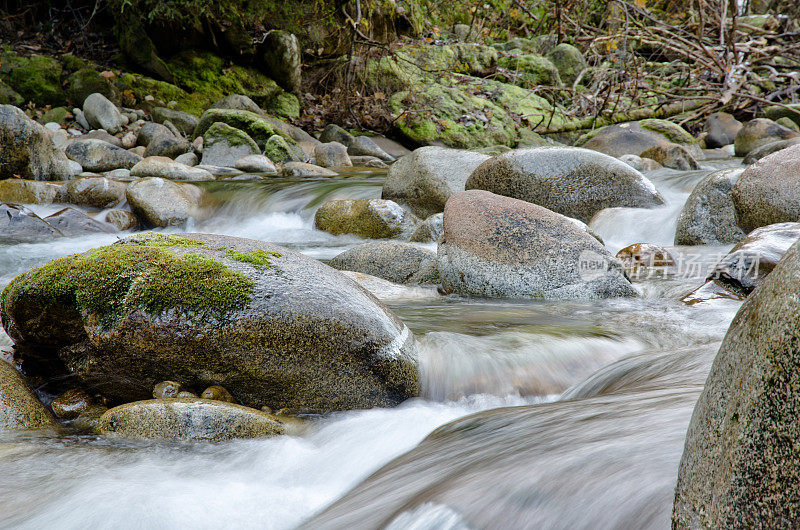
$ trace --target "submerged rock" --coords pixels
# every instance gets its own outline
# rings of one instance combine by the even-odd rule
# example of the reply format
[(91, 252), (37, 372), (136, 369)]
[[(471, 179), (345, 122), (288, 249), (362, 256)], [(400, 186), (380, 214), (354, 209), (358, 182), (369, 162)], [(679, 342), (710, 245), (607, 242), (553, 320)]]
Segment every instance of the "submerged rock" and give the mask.
[(592, 236), (572, 220), (535, 204), (478, 190), (473, 190), (454, 195), (447, 203), (444, 214), (444, 233), (438, 249), (440, 279), (443, 289), (461, 294), (497, 298), (536, 298), (553, 299), (598, 298), (625, 296), (637, 296), (637, 292), (626, 278), (621, 264)]
[(736, 224), (736, 214), (732, 197), (732, 187), (744, 170), (740, 168), (733, 168), (716, 171), (710, 174), (697, 184), (683, 206), (678, 218), (674, 243), (678, 245), (729, 244), (738, 242), (745, 236), (745, 232)]
[(338, 255), (329, 261), (329, 265), (337, 269), (362, 273), (381, 278), (398, 284), (421, 283), (438, 283), (437, 257), (435, 253), (412, 244), (394, 241), (380, 241), (367, 243), (356, 246)]
[(176, 398), (174, 399), (155, 399), (129, 403), (110, 409), (102, 415), (95, 428), (96, 433), (136, 439), (222, 441), (237, 438), (251, 438), (284, 434), (284, 427), (273, 416), (254, 409), (226, 402), (194, 398)]
[(116, 231), (113, 226), (95, 220), (79, 210), (67, 207), (43, 219), (50, 225), (57, 229), (60, 233), (66, 237), (78, 237), (90, 234), (101, 233), (112, 233)]
[(416, 226), (419, 221), (414, 215), (406, 211), (395, 202), (381, 199), (348, 199), (346, 200), (333, 200), (323, 203), (315, 214), (315, 226), (319, 229), (335, 235), (346, 234), (352, 234), (362, 237), (375, 239), (396, 237), (411, 232)]
[(672, 519), (673, 528), (756, 528), (768, 525), (791, 528), (800, 524), (800, 472), (796, 442), (800, 437), (800, 369), (800, 352), (796, 333), (800, 326), (800, 244), (795, 243), (772, 272), (744, 303), (731, 324), (716, 357), (690, 422), (678, 476)]
[(2, 321), (21, 359), (35, 360), (42, 377), (59, 380), (69, 374), (111, 399), (125, 401), (150, 398), (155, 383), (173, 379), (194, 388), (223, 385), (237, 401), (251, 407), (306, 407), (324, 411), (395, 405), (419, 392), (415, 339), (406, 326), (383, 305), (343, 274), (297, 252), (263, 242), (232, 237), (198, 234), (178, 236), (148, 234), (133, 236), (109, 246), (55, 260), (13, 279), (2, 295)]
[(392, 200), (408, 206), (418, 216), (424, 218), (443, 211), (447, 199), (453, 194), (464, 190), (464, 186), (469, 176), (482, 163), (489, 160), (489, 156), (469, 151), (437, 147), (422, 147), (401, 158), (390, 167), (382, 192), (382, 198)]
[(126, 191), (126, 197), (132, 209), (139, 219), (151, 226), (161, 227), (184, 226), (188, 220), (202, 217), (201, 203), (204, 192), (195, 186), (187, 184), (182, 184), (156, 177), (148, 177), (129, 184)]
[(63, 151), (56, 148), (51, 141), (50, 134), (44, 127), (29, 118), (19, 109), (10, 105), (0, 105), (0, 180), (14, 177), (35, 180), (52, 180), (57, 181), (70, 179), (73, 174), (66, 156)]
[(51, 406), (53, 412), (59, 419), (66, 420), (74, 419), (89, 409), (93, 405), (93, 401), (87, 392), (81, 389), (71, 389), (61, 395), (52, 401)]
[(750, 231), (761, 226), (790, 221), (800, 221), (800, 145), (795, 145), (765, 157), (745, 170), (733, 186), (732, 193), (738, 224), (744, 231)]
[(611, 207), (629, 207), (650, 208), (664, 204), (663, 199), (650, 181), (640, 173), (621, 161), (606, 155), (585, 149), (566, 147), (541, 147), (511, 151), (493, 158), (481, 164), (466, 181), (466, 190), (479, 189), (537, 204), (558, 213), (587, 222), (600, 210)]
[(0, 359), (0, 433), (10, 430), (54, 428), (58, 426), (50, 413), (38, 399), (22, 375), (11, 365)]

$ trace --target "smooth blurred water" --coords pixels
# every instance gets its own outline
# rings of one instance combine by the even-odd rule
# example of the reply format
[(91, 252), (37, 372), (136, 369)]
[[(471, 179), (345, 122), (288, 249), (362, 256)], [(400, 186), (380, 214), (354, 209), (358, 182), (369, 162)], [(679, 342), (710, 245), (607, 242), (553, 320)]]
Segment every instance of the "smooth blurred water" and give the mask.
[[(307, 434), (218, 444), (137, 443), (70, 434), (21, 435), (0, 440), (0, 528), (292, 528), (306, 521), (309, 528), (461, 528), (465, 526), (503, 528), (667, 528), (678, 459), (691, 410), (714, 354), (739, 303), (731, 301), (709, 308), (681, 304), (680, 298), (702, 283), (702, 273), (637, 281), (642, 298), (585, 302), (518, 302), (479, 300), (397, 288), (386, 295), (386, 302), (419, 337), (423, 395), (397, 408), (347, 412), (312, 421)], [(186, 229), (260, 239), (290, 247), (325, 260), (363, 241), (353, 236), (335, 236), (313, 229), (313, 212), (327, 199), (379, 197), (384, 174), (361, 173), (331, 179), (204, 183), (212, 197), (210, 218)], [(624, 209), (601, 212), (591, 224), (613, 252), (637, 241), (671, 245), (678, 213), (692, 187), (713, 168), (697, 172), (662, 170), (649, 175), (668, 203), (655, 210)], [(20, 273), (56, 257), (111, 243), (117, 236), (103, 235), (31, 245), (0, 246), (0, 288)], [(690, 250), (710, 257), (724, 249), (699, 247)], [(0, 334), (0, 351), (9, 346)]]

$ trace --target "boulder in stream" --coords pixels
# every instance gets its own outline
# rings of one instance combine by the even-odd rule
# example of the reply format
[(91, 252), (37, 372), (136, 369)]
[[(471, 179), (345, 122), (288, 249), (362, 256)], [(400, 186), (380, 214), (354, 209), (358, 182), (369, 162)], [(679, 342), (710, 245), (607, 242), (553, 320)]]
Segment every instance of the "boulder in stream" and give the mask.
[(53, 417), (45, 407), (38, 399), (23, 376), (10, 364), (0, 359), (0, 434), (8, 430), (54, 428), (58, 427)]
[(366, 238), (376, 239), (397, 237), (404, 235), (409, 236), (419, 222), (417, 218), (393, 201), (380, 199), (346, 199), (344, 200), (331, 200), (322, 204), (315, 214), (315, 226), (319, 229), (335, 235), (351, 234)]
[(73, 174), (65, 154), (53, 145), (49, 131), (39, 124), (25, 115), (23, 111), (11, 105), (0, 105), (0, 179), (15, 178), (58, 181), (70, 179)]
[(275, 410), (286, 407), (331, 410), (392, 406), (419, 394), (416, 341), (410, 331), (388, 308), (340, 272), (302, 254), (264, 242), (224, 236), (200, 234), (183, 235), (139, 234), (105, 247), (54, 260), (15, 278), (4, 291), (0, 306), (3, 325), (14, 342), (17, 357), (38, 369), (37, 375), (56, 383), (69, 377), (117, 402), (150, 398), (155, 384), (168, 379), (194, 389), (221, 384), (239, 403), (256, 408), (268, 406)]
[(798, 133), (780, 125), (769, 119), (765, 118), (756, 118), (744, 124), (737, 134), (734, 143), (736, 156), (744, 157), (754, 150), (767, 144), (800, 136)]
[(730, 168), (716, 171), (708, 175), (695, 186), (679, 214), (674, 242), (678, 245), (727, 244), (739, 242), (746, 233), (736, 224), (736, 214), (732, 196), (733, 185), (745, 169), (739, 168)]
[(382, 278), (397, 284), (422, 283), (438, 283), (438, 277), (437, 256), (434, 252), (409, 243), (394, 241), (367, 242), (356, 246), (336, 256), (328, 264), (337, 269), (363, 273)]

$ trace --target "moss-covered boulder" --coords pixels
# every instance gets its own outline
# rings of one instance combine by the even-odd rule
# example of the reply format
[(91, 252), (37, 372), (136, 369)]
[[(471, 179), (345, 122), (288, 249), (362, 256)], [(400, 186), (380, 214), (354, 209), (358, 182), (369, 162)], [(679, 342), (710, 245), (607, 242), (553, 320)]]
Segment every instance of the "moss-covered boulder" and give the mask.
[(190, 398), (140, 400), (115, 407), (103, 413), (94, 429), (98, 434), (136, 439), (211, 441), (222, 441), (237, 438), (251, 438), (284, 434), (284, 427), (274, 416), (249, 407), (207, 399)]
[(315, 214), (315, 224), (317, 228), (335, 235), (346, 234), (353, 234), (361, 237), (374, 239), (395, 237), (405, 235), (410, 236), (419, 221), (413, 214), (406, 211), (396, 203), (390, 200), (374, 199), (347, 200), (330, 200), (322, 204)]
[(4, 290), (0, 307), (3, 326), (14, 341), (19, 358), (42, 376), (56, 381), (70, 373), (113, 400), (126, 401), (149, 398), (156, 383), (169, 379), (193, 389), (221, 384), (239, 403), (256, 408), (301, 407), (328, 410), (394, 405), (419, 393), (415, 340), (406, 326), (383, 305), (343, 274), (300, 253), (263, 242), (231, 237), (200, 234), (177, 236), (144, 233), (86, 253), (59, 258), (15, 278)]
[(2, 49), (2, 61), (0, 65), (0, 78), (17, 92), (26, 102), (30, 101), (42, 106), (48, 105), (57, 106), (66, 104), (66, 99), (61, 80), (62, 66), (59, 61), (51, 57), (36, 55), (26, 57), (15, 54), (7, 49)]
[(24, 105), (25, 99), (17, 92), (15, 90), (0, 79), (0, 104), (5, 105), (14, 105), (19, 107)]
[(547, 57), (555, 67), (560, 75), (560, 77), (567, 85), (571, 86), (575, 81), (583, 70), (587, 67), (587, 63), (581, 51), (575, 47), (567, 43), (560, 43), (547, 53)]
[(648, 119), (637, 122), (630, 122), (612, 125), (598, 129), (584, 135), (577, 140), (576, 145), (616, 157), (631, 154), (639, 156), (650, 148), (672, 144), (678, 144), (688, 149), (691, 155), (697, 158), (701, 157), (702, 153), (696, 141), (689, 133), (679, 126), (668, 121), (657, 119)]
[(184, 226), (189, 220), (203, 218), (202, 204), (204, 195), (202, 190), (193, 185), (174, 182), (158, 177), (146, 177), (129, 184), (126, 190), (126, 197), (133, 211), (142, 221), (150, 226), (163, 227)]
[(201, 163), (205, 165), (228, 167), (235, 167), (237, 160), (248, 155), (257, 155), (261, 153), (260, 149), (253, 139), (245, 132), (216, 121), (204, 134), (204, 148)]
[(7, 179), (5, 180), (0, 180), (0, 202), (23, 204), (50, 204), (54, 202), (62, 202), (65, 197), (65, 190), (63, 184), (57, 183), (27, 180), (17, 179)]
[(212, 108), (207, 110), (202, 114), (196, 127), (193, 133), (194, 137), (201, 136), (215, 123), (220, 122), (245, 132), (255, 141), (258, 146), (263, 147), (271, 136), (275, 135), (276, 131), (268, 121), (263, 117), (253, 112), (242, 110)]
[(121, 50), (133, 63), (149, 73), (169, 82), (173, 82), (173, 76), (165, 62), (159, 57), (158, 52), (146, 29), (144, 18), (134, 4), (127, 2), (127, 6), (123, 7), (115, 15), (116, 22), (113, 29)]
[(19, 109), (10, 105), (0, 105), (0, 179), (15, 178), (38, 180), (69, 180), (73, 173), (69, 166), (69, 162), (64, 152), (54, 147), (49, 132), (42, 126), (29, 118)]
[(85, 100), (90, 95), (94, 93), (99, 93), (108, 99), (114, 102), (119, 102), (119, 95), (113, 84), (106, 78), (100, 75), (100, 72), (91, 67), (84, 67), (70, 74), (67, 79), (67, 98), (74, 106), (82, 108)]
[(0, 433), (9, 430), (54, 428), (58, 427), (53, 417), (36, 396), (22, 375), (11, 365), (0, 359)]
[(304, 158), (301, 150), (293, 150), (288, 142), (282, 137), (278, 135), (272, 135), (264, 145), (264, 155), (274, 162), (279, 164), (283, 164), (287, 162), (301, 162)]
[(536, 54), (515, 54), (517, 55), (504, 56), (498, 59), (498, 66), (509, 71), (503, 76), (508, 83), (520, 86), (524, 88), (534, 88), (539, 85), (556, 86), (561, 85), (562, 81), (559, 72), (552, 62), (546, 58)]
[(281, 30), (274, 30), (267, 33), (259, 48), (259, 57), (270, 74), (285, 89), (290, 92), (299, 93), (301, 88), (301, 71), (302, 53), (297, 37), (289, 32)]

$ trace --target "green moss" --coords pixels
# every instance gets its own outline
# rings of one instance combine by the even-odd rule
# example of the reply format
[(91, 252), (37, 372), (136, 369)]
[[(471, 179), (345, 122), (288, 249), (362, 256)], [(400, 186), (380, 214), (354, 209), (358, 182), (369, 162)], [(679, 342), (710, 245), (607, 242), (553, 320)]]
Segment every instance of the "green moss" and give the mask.
[(84, 67), (70, 74), (67, 80), (67, 96), (70, 102), (75, 106), (82, 107), (84, 101), (91, 93), (101, 93), (109, 99), (116, 102), (119, 98), (114, 87), (108, 80), (101, 76), (99, 71), (91, 67)]
[(281, 257), (281, 254), (276, 252), (270, 252), (259, 249), (258, 250), (247, 252), (240, 252), (232, 250), (227, 250), (226, 253), (229, 258), (237, 261), (253, 265), (257, 268), (264, 270), (271, 269), (281, 273), (281, 269), (272, 263), (271, 259)]
[(658, 119), (647, 119), (639, 121), (640, 127), (662, 135), (672, 142), (678, 144), (692, 144), (697, 142), (688, 132), (678, 125), (666, 120)]
[(533, 54), (517, 54), (519, 55), (501, 57), (498, 61), (498, 66), (513, 71), (502, 77), (508, 82), (526, 88), (533, 88), (539, 85), (557, 86), (561, 84), (561, 79), (558, 71), (551, 61), (539, 55)]
[(244, 145), (248, 145), (253, 153), (260, 153), (259, 147), (247, 133), (221, 122), (215, 122), (204, 134), (204, 140), (207, 146), (211, 146), (216, 142), (220, 140), (226, 141), (228, 145), (234, 147)]
[(27, 101), (31, 101), (41, 106), (48, 105), (59, 106), (66, 102), (65, 95), (61, 83), (62, 66), (55, 58), (40, 56), (23, 57), (4, 48), (0, 60), (0, 78), (22, 96)]
[(300, 103), (297, 97), (293, 94), (285, 92), (280, 92), (267, 103), (264, 109), (271, 114), (282, 117), (295, 118), (299, 118), (300, 114)]
[(222, 109), (208, 109), (201, 116), (198, 124), (194, 132), (195, 137), (203, 135), (214, 123), (218, 122), (223, 123), (247, 133), (259, 146), (263, 146), (271, 136), (276, 135), (276, 132), (268, 121), (259, 115), (252, 112), (242, 110)]
[(66, 123), (67, 119), (71, 117), (70, 111), (65, 107), (56, 107), (49, 110), (42, 115), (41, 120), (42, 123), (54, 122), (63, 125)]
[(154, 317), (171, 310), (177, 310), (202, 318), (211, 317), (222, 320), (227, 312), (244, 308), (251, 301), (254, 283), (243, 274), (229, 270), (220, 261), (194, 254), (177, 254), (172, 248), (201, 248), (203, 244), (188, 238), (155, 234), (147, 234), (142, 237), (86, 252), (53, 260), (43, 266), (18, 276), (4, 289), (2, 297), (3, 309), (20, 300), (44, 307), (53, 305), (76, 306), (82, 313), (94, 315), (109, 329), (136, 310), (143, 310)]
[(294, 159), (292, 152), (289, 145), (283, 137), (276, 135), (272, 135), (265, 144), (264, 153), (269, 159), (275, 163), (281, 164)]

